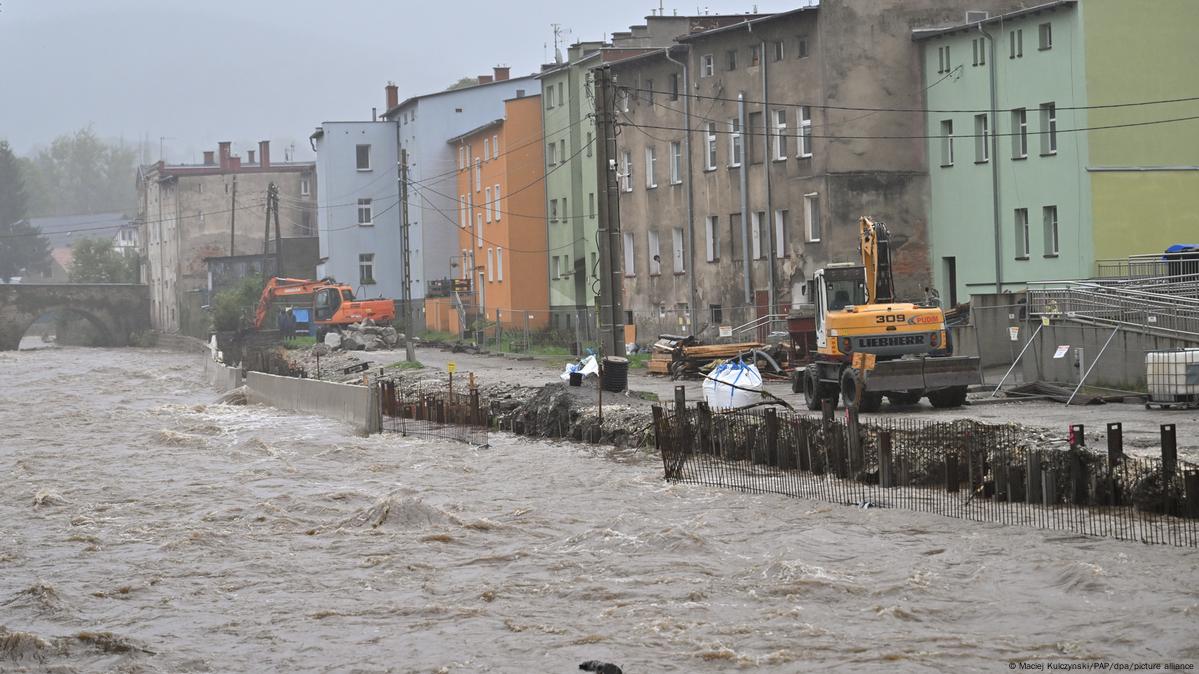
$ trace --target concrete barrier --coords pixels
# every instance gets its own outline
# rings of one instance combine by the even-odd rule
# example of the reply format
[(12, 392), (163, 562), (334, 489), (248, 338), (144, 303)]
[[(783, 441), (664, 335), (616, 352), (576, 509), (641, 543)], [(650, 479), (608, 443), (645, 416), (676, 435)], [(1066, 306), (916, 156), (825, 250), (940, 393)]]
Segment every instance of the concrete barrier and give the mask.
[(354, 385), (271, 375), (258, 372), (251, 372), (246, 375), (247, 397), (250, 403), (261, 404), (323, 416), (350, 423), (358, 432), (366, 434), (380, 432), (381, 420), (376, 387)]
[[(1084, 367), (1089, 368), (1098, 359), (1086, 384), (1123, 389), (1144, 390), (1146, 385), (1145, 355), (1147, 351), (1199, 347), (1199, 343), (1190, 340), (1142, 333), (1131, 330), (1122, 330), (1113, 337), (1102, 357), (1100, 352), (1113, 331), (1113, 327), (1089, 325), (1060, 321), (1043, 328), (1021, 363), (1025, 381), (1041, 380), (1076, 384), (1081, 376), (1076, 364), (1076, 351), (1081, 346), (1084, 354)], [(1053, 357), (1058, 346), (1070, 346), (1064, 358), (1057, 359)], [(1028, 332), (1035, 330), (1035, 323)]]
[(243, 372), (238, 368), (228, 367), (216, 362), (205, 354), (204, 361), (204, 381), (221, 393), (243, 386)]

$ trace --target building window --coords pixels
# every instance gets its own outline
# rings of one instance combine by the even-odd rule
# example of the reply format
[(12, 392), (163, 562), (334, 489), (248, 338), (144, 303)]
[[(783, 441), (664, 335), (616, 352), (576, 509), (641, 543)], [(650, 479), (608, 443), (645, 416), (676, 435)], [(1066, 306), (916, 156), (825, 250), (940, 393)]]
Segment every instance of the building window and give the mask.
[(626, 231), (623, 235), (623, 266), (624, 275), (628, 277), (635, 276), (635, 261), (634, 238), (633, 234)]
[(494, 282), (495, 279), (494, 274), (494, 254), (492, 248), (487, 248), (487, 278), (488, 282)]
[(502, 247), (496, 247), (496, 268), (498, 281), (503, 282), (503, 251)]
[(808, 57), (808, 41), (806, 36), (799, 36), (797, 40), (797, 57), (802, 59)]
[(739, 261), (743, 259), (743, 245), (744, 243), (740, 237), (740, 230), (742, 221), (742, 217), (740, 213), (732, 213), (729, 217), (729, 225), (731, 248), (731, 256), (733, 261)]
[(465, 194), (460, 195), (460, 226), (464, 229), (469, 226), (469, 216), (467, 199)]
[(552, 86), (549, 86), (546, 91), (546, 109), (552, 109), (555, 107), (554, 100), (554, 90)]
[(561, 203), (561, 210), (560, 217), (561, 221), (565, 223), (570, 219), (568, 206), (567, 205), (567, 198), (562, 196)]
[(974, 116), (974, 135), (976, 156), (975, 163), (986, 163), (990, 159), (989, 155), (990, 139), (988, 117), (985, 113)]
[(775, 115), (774, 160), (785, 160), (787, 157), (787, 117), (785, 109), (780, 109), (775, 111)]
[(494, 214), (494, 219), (497, 221), (501, 220), (501, 208), (500, 185), (496, 184), (493, 192), (494, 204), (493, 208)]
[(646, 103), (653, 104), (654, 83), (652, 79), (647, 79), (642, 92), (644, 95), (643, 97)]
[(624, 192), (631, 192), (632, 176), (631, 154), (627, 150), (622, 153), (622, 175), (620, 175), (621, 189)]
[(821, 223), (818, 197), (817, 193), (804, 194), (805, 233), (807, 242), (819, 242), (821, 239)]
[(465, 147), (460, 145), (458, 148), (458, 161), (457, 166), (460, 171), (465, 168)]
[(1019, 58), (1023, 56), (1023, 50), (1022, 29), (1018, 29), (1009, 31), (1009, 59)]
[(679, 76), (676, 72), (669, 75), (669, 99), (672, 101), (678, 100), (679, 92)]
[(719, 233), (718, 224), (719, 216), (707, 216), (705, 223), (706, 253), (706, 260), (709, 262), (715, 262), (719, 260), (720, 250)]
[(799, 107), (800, 127), (800, 158), (807, 158), (812, 156), (812, 128), (811, 109), (808, 105)]
[(551, 141), (547, 146), (547, 151), (546, 155), (547, 159), (547, 167), (553, 167), (556, 163), (557, 144)]
[(1052, 48), (1052, 24), (1047, 22), (1039, 25), (1039, 50), (1048, 50)]
[(773, 58), (774, 63), (784, 60), (784, 43), (781, 41), (775, 41), (772, 46)]
[(361, 198), (357, 200), (358, 225), (367, 226), (373, 225), (373, 216), (372, 199), (368, 198)]
[(682, 228), (673, 228), (672, 235), (673, 271), (677, 274), (681, 274), (685, 273), (684, 236)]
[(557, 222), (559, 209), (558, 208), (558, 199), (551, 199), (549, 202), (550, 211), (549, 209), (549, 218), (550, 222)]
[(564, 93), (564, 84), (561, 80), (557, 84), (557, 91), (559, 103), (561, 105), (566, 105), (567, 102)]
[(749, 67), (755, 67), (760, 65), (760, 45), (753, 45), (750, 47), (749, 62)]
[(763, 231), (765, 216), (764, 212), (753, 212), (751, 216), (751, 255), (752, 259), (757, 260), (764, 258), (764, 248), (762, 244), (764, 231)]
[(715, 121), (707, 123), (706, 144), (706, 160), (705, 169), (710, 171), (716, 169), (717, 165), (717, 134)]
[(368, 144), (356, 145), (356, 167), (358, 171), (371, 171), (371, 146)]
[(476, 231), (477, 247), (482, 248), (484, 241), (484, 226), (482, 213), (476, 213), (475, 217), (476, 221)]
[(941, 166), (945, 167), (952, 166), (954, 162), (953, 133), (953, 124), (952, 120), (942, 120), (940, 125), (941, 127)]
[(655, 174), (656, 154), (654, 146), (649, 146), (645, 148), (645, 167), (646, 175), (645, 180), (647, 189), (657, 188)]
[(763, 118), (763, 112), (749, 112), (747, 133), (748, 143), (748, 159), (751, 164), (761, 164), (769, 151), (765, 146), (768, 145), (768, 135)]
[(1017, 260), (1027, 260), (1029, 256), (1029, 231), (1028, 212), (1026, 208), (1019, 208), (1014, 211), (1016, 258)]
[(737, 49), (726, 50), (726, 71), (732, 71), (737, 69)]
[(700, 78), (706, 78), (714, 76), (714, 56), (711, 54), (706, 54), (701, 57), (701, 61)]
[(302, 177), (300, 181), (300, 196), (310, 196), (310, 179), (307, 177)]
[(710, 315), (710, 319), (713, 324), (721, 324), (723, 320), (722, 311), (722, 305), (718, 304), (709, 305)]
[(1056, 206), (1044, 206), (1043, 211), (1044, 241), (1044, 257), (1057, 257), (1059, 254), (1059, 242), (1058, 215)]
[(595, 193), (591, 192), (588, 196), (588, 202), (589, 218), (596, 218), (596, 210)]
[(949, 46), (938, 47), (938, 74), (949, 72), (950, 69)]
[(681, 143), (676, 141), (670, 143), (671, 162), (670, 167), (670, 179), (671, 183), (676, 185), (681, 183), (682, 158)]
[(481, 176), (481, 160), (476, 156), (474, 164), (475, 190), (477, 192), (481, 191), (482, 187)]
[(729, 141), (730, 149), (729, 164), (732, 168), (740, 166), (742, 157), (741, 130), (740, 120), (736, 118), (731, 118), (728, 123), (729, 131)]
[(593, 280), (598, 278), (598, 261), (596, 252), (590, 252), (590, 266), (591, 272), (590, 276)]
[(630, 109), (629, 107), (630, 91), (626, 88), (621, 88), (618, 92), (618, 101), (622, 112), (628, 113)]
[(562, 271), (561, 258), (556, 255), (552, 256), (553, 262), (553, 279), (561, 279)]
[(360, 285), (370, 285), (376, 283), (373, 273), (374, 269), (374, 253), (365, 253), (359, 255), (359, 267), (360, 277), (359, 281)]
[(1056, 110), (1054, 102), (1040, 104), (1041, 130), (1041, 155), (1048, 155), (1056, 154), (1057, 150), (1057, 141)]
[(566, 148), (566, 141), (564, 138), (559, 140), (558, 156), (559, 163), (566, 163), (568, 159)]
[(483, 140), (483, 160), (485, 161), (491, 159), (490, 145), (490, 141), (486, 136)]
[(484, 203), (485, 222), (490, 223), (492, 220), (492, 191), (490, 187), (485, 188)]
[(586, 155), (588, 157), (593, 157), (593, 133), (590, 131), (587, 132)]
[(1013, 132), (1012, 139), (1012, 159), (1023, 159), (1027, 157), (1028, 142), (1027, 131), (1027, 116), (1026, 109), (1021, 108), (1011, 110), (1011, 123)]
[(784, 258), (787, 256), (786, 249), (786, 239), (787, 223), (789, 211), (785, 209), (780, 209), (775, 211), (774, 249), (776, 258)]
[(498, 134), (494, 134), (492, 138), (492, 145), (493, 159), (498, 158), (500, 154), (499, 142), (498, 138)]
[(987, 43), (985, 38), (979, 38), (972, 40), (973, 60), (973, 66), (981, 66), (986, 65), (987, 51)]
[(647, 252), (649, 268), (649, 274), (652, 276), (660, 275), (661, 271), (659, 236), (657, 230), (651, 230), (647, 232), (648, 248)]

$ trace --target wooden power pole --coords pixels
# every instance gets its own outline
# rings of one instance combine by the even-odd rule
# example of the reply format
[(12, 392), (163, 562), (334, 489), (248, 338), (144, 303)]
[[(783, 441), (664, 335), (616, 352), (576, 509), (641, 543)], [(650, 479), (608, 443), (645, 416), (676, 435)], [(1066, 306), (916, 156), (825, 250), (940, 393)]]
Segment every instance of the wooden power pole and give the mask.
[(597, 139), (595, 151), (599, 181), (598, 216), (598, 237), (600, 272), (600, 294), (597, 300), (601, 350), (605, 355), (624, 355), (624, 315), (622, 299), (623, 292), (622, 245), (619, 209), (619, 188), (615, 126), (615, 99), (609, 66), (595, 69), (595, 104)]
[(405, 347), (406, 361), (411, 362), (415, 361), (414, 342), (414, 331), (412, 303), (410, 263), (411, 262), (410, 243), (408, 179), (407, 173), (408, 169), (407, 154), (406, 149), (401, 149), (400, 160), (398, 170), (399, 174), (398, 178), (400, 191), (401, 221), (401, 246), (403, 258), (403, 271), (402, 298), (404, 317)]
[(232, 184), (231, 206), (230, 213), (230, 230), (231, 237), (230, 242), (230, 256), (235, 256), (235, 219), (237, 208), (237, 176), (234, 174)]

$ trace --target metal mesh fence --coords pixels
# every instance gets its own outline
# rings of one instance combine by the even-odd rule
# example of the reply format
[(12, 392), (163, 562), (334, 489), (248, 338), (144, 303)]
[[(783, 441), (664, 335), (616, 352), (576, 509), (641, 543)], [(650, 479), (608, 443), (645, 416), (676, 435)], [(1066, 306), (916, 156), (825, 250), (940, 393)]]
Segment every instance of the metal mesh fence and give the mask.
[[(1108, 426), (1109, 446), (1106, 456), (1072, 442), (1070, 450), (1044, 449), (1014, 426), (984, 424), (968, 420), (937, 422), (893, 418), (862, 423), (850, 412), (844, 417), (780, 413), (773, 409), (714, 412), (702, 404), (669, 414), (655, 407), (655, 430), (667, 480), (779, 494), (861, 506), (901, 508), (978, 521), (1027, 526), (1151, 543), (1199, 548), (1199, 466), (1177, 461), (1173, 448), (1173, 427), (1163, 437), (1163, 459), (1133, 457), (1123, 454), (1119, 424)], [(1071, 436), (1081, 442), (1083, 428), (1076, 427)]]
[(481, 401), (479, 390), (472, 386), (465, 387), (441, 386), (435, 389), (402, 386), (392, 379), (378, 380), (382, 431), (399, 433), (408, 436), (448, 439), (477, 446), (487, 446), (491, 415)]

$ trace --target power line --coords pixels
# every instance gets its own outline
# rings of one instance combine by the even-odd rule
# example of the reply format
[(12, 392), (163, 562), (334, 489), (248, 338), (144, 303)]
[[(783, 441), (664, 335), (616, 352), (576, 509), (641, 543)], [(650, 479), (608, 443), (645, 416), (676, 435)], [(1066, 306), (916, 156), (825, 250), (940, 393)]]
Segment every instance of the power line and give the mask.
[[(831, 110), (873, 112), (917, 113), (996, 113), (1006, 111), (1014, 108), (1007, 108), (1001, 110), (979, 109), (944, 109), (841, 106), (811, 103), (791, 103), (776, 101), (770, 102), (745, 98), (735, 98), (678, 92), (677, 96), (685, 96), (698, 99), (738, 103), (743, 102), (748, 105), (769, 105), (794, 108), (803, 107)], [(1199, 101), (1199, 96), (1164, 99), (1081, 106), (1064, 106), (1056, 107), (1057, 110), (1093, 110), (1158, 105), (1187, 102)], [(625, 92), (636, 92), (664, 94), (666, 92), (649, 89), (625, 87)], [(1026, 109), (1036, 109), (1039, 104), (1022, 107)], [(1018, 110), (1020, 105), (1013, 107)], [(942, 77), (938, 82), (946, 78)]]
[[(151, 225), (181, 220), (193, 219), (233, 212), (253, 209), (258, 207), (265, 206), (266, 201), (262, 201), (239, 206), (235, 209), (226, 209), (200, 212), (193, 215), (181, 215), (174, 217), (155, 220), (134, 220), (132, 224), (143, 225)], [(92, 227), (88, 226), (74, 227), (67, 232), (71, 233), (110, 230), (128, 226), (131, 222), (110, 223), (110, 224)], [(32, 236), (50, 236), (64, 232), (52, 232), (48, 234), (40, 230), (36, 232), (19, 234), (0, 234), (0, 239), (17, 238)], [(82, 225), (94, 225), (102, 221), (78, 223)]]

